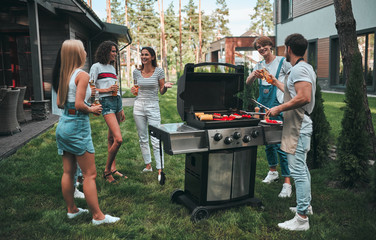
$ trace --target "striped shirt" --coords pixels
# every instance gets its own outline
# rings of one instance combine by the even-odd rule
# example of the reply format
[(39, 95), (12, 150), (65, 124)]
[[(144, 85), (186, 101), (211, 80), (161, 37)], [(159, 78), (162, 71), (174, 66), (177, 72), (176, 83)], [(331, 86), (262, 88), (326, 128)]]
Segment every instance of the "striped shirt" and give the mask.
[(156, 67), (154, 72), (152, 76), (148, 78), (144, 78), (142, 75), (140, 70), (136, 69), (133, 72), (133, 77), (134, 81), (138, 84), (139, 88), (138, 95), (135, 99), (143, 99), (154, 100), (158, 101), (159, 100), (158, 96), (159, 86), (159, 80), (164, 79), (165, 77), (163, 69), (159, 67)]
[[(118, 80), (115, 69), (112, 65), (108, 64), (104, 65), (98, 62), (98, 63), (93, 64), (90, 70), (90, 81), (94, 81), (96, 88), (101, 89), (109, 88), (111, 86), (115, 84), (117, 84)], [(100, 93), (100, 97), (112, 96), (112, 92), (107, 92), (105, 93)], [(117, 95), (120, 95), (119, 89), (118, 91)]]

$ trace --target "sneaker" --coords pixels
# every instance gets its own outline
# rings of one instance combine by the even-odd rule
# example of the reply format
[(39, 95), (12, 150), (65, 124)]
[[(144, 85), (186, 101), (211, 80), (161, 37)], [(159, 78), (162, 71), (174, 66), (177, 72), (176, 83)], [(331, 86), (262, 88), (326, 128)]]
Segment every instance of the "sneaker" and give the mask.
[(83, 193), (76, 188), (75, 189), (74, 194), (74, 198), (85, 199), (85, 197), (84, 193)]
[(70, 219), (72, 219), (84, 213), (88, 213), (89, 211), (90, 210), (79, 208), (78, 207), (78, 212), (74, 213), (67, 213), (67, 217)]
[(283, 229), (294, 231), (304, 231), (309, 230), (309, 221), (308, 217), (304, 219), (304, 218), (301, 217), (296, 213), (294, 218), (290, 220), (278, 224), (278, 228), (279, 227)]
[(278, 171), (269, 171), (268, 174), (262, 182), (265, 183), (270, 184), (270, 183), (278, 180), (279, 178), (279, 176)]
[(279, 195), (278, 196), (278, 197), (283, 198), (291, 197), (292, 193), (292, 186), (290, 184), (286, 183), (284, 183), (281, 191)]
[(102, 220), (98, 220), (92, 219), (92, 224), (94, 225), (98, 225), (108, 223), (114, 223), (120, 220), (120, 218), (118, 217), (114, 217), (106, 214), (104, 219)]
[(148, 169), (149, 168), (145, 168), (141, 171), (144, 172), (152, 172), (153, 171), (152, 168)]
[[(310, 205), (307, 210), (307, 215), (313, 215), (313, 209), (311, 205)], [(296, 213), (297, 212), (297, 208), (295, 207), (291, 207), (289, 208), (291, 212)]]

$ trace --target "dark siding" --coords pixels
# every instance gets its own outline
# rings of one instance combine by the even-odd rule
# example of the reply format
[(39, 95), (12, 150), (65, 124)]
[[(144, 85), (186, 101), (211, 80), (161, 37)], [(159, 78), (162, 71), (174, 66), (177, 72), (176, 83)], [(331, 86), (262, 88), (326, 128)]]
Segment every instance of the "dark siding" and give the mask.
[(52, 72), (55, 62), (57, 53), (62, 44), (64, 40), (69, 39), (67, 21), (65, 17), (61, 15), (60, 16), (56, 16), (40, 11), (39, 16), (40, 35), (41, 47), (42, 69), (42, 77), (46, 87), (45, 92), (47, 98), (50, 93), (48, 88), (46, 88), (50, 85), (45, 83), (51, 83), (52, 79)]

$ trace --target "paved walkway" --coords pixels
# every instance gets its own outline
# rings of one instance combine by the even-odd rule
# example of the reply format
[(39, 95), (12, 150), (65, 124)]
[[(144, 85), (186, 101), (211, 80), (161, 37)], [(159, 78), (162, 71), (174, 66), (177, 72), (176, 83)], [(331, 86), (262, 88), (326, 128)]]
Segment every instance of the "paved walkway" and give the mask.
[[(29, 142), (29, 141), (43, 133), (52, 127), (58, 122), (59, 116), (51, 114), (48, 115), (48, 119), (41, 121), (33, 121), (31, 118), (31, 109), (26, 109), (25, 111), (27, 122), (20, 125), (22, 131), (8, 136), (0, 136), (0, 161), (8, 157), (16, 152), (20, 148)], [(133, 106), (135, 98), (123, 98), (122, 100), (123, 106)]]

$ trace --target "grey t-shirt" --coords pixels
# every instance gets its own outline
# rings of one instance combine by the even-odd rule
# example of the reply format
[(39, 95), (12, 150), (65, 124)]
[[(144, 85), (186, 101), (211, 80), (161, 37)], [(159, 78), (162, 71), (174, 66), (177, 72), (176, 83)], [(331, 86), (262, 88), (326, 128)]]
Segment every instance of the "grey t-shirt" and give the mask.
[[(290, 74), (287, 80), (287, 87), (291, 97), (293, 98), (296, 96), (296, 92), (294, 84), (299, 81), (303, 81), (311, 83), (312, 87), (311, 96), (311, 102), (303, 107), (306, 112), (311, 113), (314, 107), (315, 103), (316, 81), (316, 75), (311, 65), (305, 62), (301, 61), (290, 69)], [(312, 121), (309, 116), (305, 115), (304, 116), (300, 133), (307, 134), (312, 133)]]
[(154, 72), (152, 76), (148, 78), (144, 78), (142, 75), (140, 70), (136, 69), (133, 72), (133, 77), (134, 81), (138, 84), (139, 87), (138, 96), (135, 98), (138, 99), (159, 100), (158, 96), (159, 86), (159, 80), (164, 79), (165, 77), (163, 69), (159, 67), (156, 67)]

